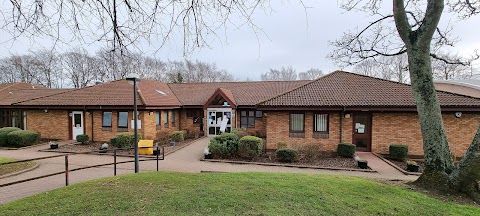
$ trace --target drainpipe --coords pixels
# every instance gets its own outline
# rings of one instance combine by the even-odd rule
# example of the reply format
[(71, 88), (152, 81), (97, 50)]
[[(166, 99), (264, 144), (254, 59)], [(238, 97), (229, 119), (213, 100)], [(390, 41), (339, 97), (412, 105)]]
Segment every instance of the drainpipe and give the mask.
[(342, 143), (343, 139), (342, 141), (342, 130), (343, 118), (344, 112), (342, 111), (340, 111), (340, 125), (339, 123), (340, 127), (339, 125), (340, 129), (339, 127), (340, 131), (339, 129), (340, 133), (340, 142), (338, 143)]
[(93, 114), (94, 116), (94, 111), (92, 111), (90, 112), (91, 116), (91, 133), (92, 137), (91, 138), (92, 142), (94, 142), (94, 118)]

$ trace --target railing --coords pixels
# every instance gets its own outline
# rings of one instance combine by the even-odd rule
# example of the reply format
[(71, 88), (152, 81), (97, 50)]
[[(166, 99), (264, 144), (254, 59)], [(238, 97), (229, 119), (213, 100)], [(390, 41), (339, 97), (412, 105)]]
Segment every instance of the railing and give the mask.
[[(117, 174), (117, 164), (121, 164), (135, 162), (135, 160), (117, 162), (117, 150), (130, 150), (135, 148), (116, 148), (114, 149), (101, 150), (97, 151), (83, 152), (80, 154), (91, 153), (99, 153), (102, 151), (113, 151), (114, 162), (112, 163), (99, 164), (90, 166), (81, 167), (73, 169), (69, 169), (69, 161), (68, 159), (69, 155), (76, 155), (77, 153), (64, 154), (60, 155), (42, 157), (22, 160), (12, 161), (10, 162), (0, 163), (0, 166), (10, 164), (41, 160), (54, 158), (61, 157), (65, 158), (64, 166), (65, 164), (65, 171), (57, 172), (40, 176), (35, 177), (21, 180), (2, 184), (0, 184), (0, 188), (12, 185), (53, 176), (63, 174), (65, 174), (65, 185), (68, 186), (69, 184), (69, 172), (77, 171), (86, 169), (112, 165), (114, 166), (114, 176), (118, 175)], [(159, 160), (164, 160), (165, 154), (164, 147), (161, 148), (161, 152), (162, 158), (159, 157), (160, 153), (158, 147), (137, 147), (140, 148), (153, 148), (157, 150), (156, 158), (143, 159), (139, 159), (139, 161), (149, 161), (156, 160), (156, 171), (159, 171)]]

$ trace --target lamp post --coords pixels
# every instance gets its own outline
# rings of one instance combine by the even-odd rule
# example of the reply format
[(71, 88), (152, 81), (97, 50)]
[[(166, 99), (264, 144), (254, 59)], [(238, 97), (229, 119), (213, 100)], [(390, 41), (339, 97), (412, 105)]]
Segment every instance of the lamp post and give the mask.
[(140, 76), (138, 74), (132, 73), (126, 77), (126, 80), (131, 84), (133, 84), (134, 94), (134, 145), (135, 169), (135, 173), (139, 173), (139, 164), (138, 145), (138, 126), (137, 105), (137, 84), (140, 80)]

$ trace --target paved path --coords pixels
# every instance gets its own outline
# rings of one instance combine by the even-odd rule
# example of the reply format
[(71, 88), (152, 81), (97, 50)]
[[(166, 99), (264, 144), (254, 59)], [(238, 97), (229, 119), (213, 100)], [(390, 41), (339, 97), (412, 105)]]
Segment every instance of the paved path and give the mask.
[[(378, 171), (378, 173), (355, 172), (345, 171), (337, 171), (313, 169), (248, 165), (221, 163), (204, 162), (199, 160), (203, 157), (203, 150), (208, 144), (209, 138), (203, 138), (180, 150), (167, 156), (164, 161), (160, 161), (160, 170), (167, 171), (190, 172), (197, 173), (203, 171), (228, 172), (280, 172), (303, 173), (345, 175), (391, 179), (414, 180), (418, 177), (405, 175), (399, 172), (371, 154), (367, 153), (360, 153), (359, 156), (363, 159), (369, 160), (369, 166), (373, 169)], [(64, 175), (59, 175), (0, 188), (0, 204), (35, 194), (48, 191), (65, 185), (65, 179)], [(64, 157), (54, 158), (37, 161), (40, 165), (38, 169), (15, 176), (0, 179), (0, 184), (52, 173), (64, 170)], [(69, 178), (71, 184), (104, 177), (113, 176), (113, 166), (104, 166), (106, 167), (88, 169), (71, 172)], [(88, 155), (81, 154), (69, 156), (69, 165), (70, 169), (80, 167), (113, 162), (113, 156), (105, 155)], [(58, 155), (58, 153), (46, 152), (38, 152), (39, 149), (45, 149), (50, 146), (47, 145), (20, 150), (0, 150), (0, 157), (6, 157), (18, 159), (24, 159), (54, 155)], [(156, 161), (145, 161), (140, 163), (140, 172), (156, 171)], [(133, 167), (133, 163), (126, 163), (117, 166), (117, 174), (121, 174), (134, 173)], [(116, 161), (123, 161), (132, 160), (132, 158), (118, 157)]]

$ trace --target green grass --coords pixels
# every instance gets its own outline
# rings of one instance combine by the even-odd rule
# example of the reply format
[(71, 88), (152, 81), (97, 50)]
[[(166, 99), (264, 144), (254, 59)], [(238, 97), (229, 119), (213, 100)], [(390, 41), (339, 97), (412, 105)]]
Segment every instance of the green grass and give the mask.
[(277, 173), (207, 173), (203, 174), (160, 172), (118, 176), (77, 184), (29, 197), (0, 206), (0, 215), (49, 215), (53, 214), (66, 215), (137, 215), (141, 214), (154, 215), (480, 215), (480, 209), (442, 201), (403, 188), (385, 185), (362, 178), (341, 176), (313, 175)]
[[(8, 174), (18, 172), (32, 167), (36, 164), (33, 162), (24, 162), (20, 163), (10, 164), (4, 165), (0, 165), (0, 176)], [(3, 163), (7, 162), (14, 161), (14, 159), (6, 158), (1, 158), (0, 156), (0, 164)]]

